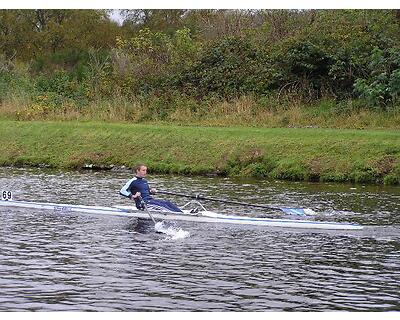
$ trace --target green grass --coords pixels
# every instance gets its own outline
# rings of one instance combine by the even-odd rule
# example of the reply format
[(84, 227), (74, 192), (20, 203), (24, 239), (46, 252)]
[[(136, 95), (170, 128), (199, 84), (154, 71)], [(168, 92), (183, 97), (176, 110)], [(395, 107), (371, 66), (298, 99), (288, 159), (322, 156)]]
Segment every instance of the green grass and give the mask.
[(61, 122), (37, 121), (23, 122), (3, 120), (0, 124), (0, 134), (3, 142), (0, 146), (0, 165), (25, 165), (36, 166), (44, 164), (52, 167), (75, 169), (87, 164), (99, 166), (125, 166), (132, 167), (138, 162), (146, 162), (153, 172), (165, 173), (194, 174), (216, 173), (221, 175), (238, 176), (248, 176), (303, 181), (325, 181), (400, 184), (400, 132), (387, 130), (383, 131), (287, 128), (199, 127), (191, 126), (123, 124), (95, 122)]

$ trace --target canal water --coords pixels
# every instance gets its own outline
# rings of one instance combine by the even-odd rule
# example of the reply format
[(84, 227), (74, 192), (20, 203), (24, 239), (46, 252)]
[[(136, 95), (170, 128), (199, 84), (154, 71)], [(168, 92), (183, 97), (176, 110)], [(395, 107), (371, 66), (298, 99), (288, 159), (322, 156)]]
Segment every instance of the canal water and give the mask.
[[(181, 237), (155, 231), (151, 221), (132, 218), (78, 213), (65, 213), (32, 209), (0, 207), (0, 311), (400, 311), (400, 187), (305, 183), (295, 183), (212, 177), (187, 177), (149, 174), (148, 178), (152, 186), (158, 189), (257, 204), (311, 208), (320, 213), (307, 219), (361, 223), (365, 228), (359, 231), (332, 231), (185, 222), (168, 222), (168, 228), (182, 233)], [(127, 171), (57, 171), (45, 169), (0, 168), (0, 189), (12, 191), (15, 200), (40, 201), (101, 206), (126, 205), (127, 201), (119, 196), (118, 191), (133, 174)], [(224, 213), (255, 216), (283, 217), (282, 213), (212, 202), (203, 202), (207, 209)], [(182, 206), (186, 199), (171, 196), (167, 198)]]

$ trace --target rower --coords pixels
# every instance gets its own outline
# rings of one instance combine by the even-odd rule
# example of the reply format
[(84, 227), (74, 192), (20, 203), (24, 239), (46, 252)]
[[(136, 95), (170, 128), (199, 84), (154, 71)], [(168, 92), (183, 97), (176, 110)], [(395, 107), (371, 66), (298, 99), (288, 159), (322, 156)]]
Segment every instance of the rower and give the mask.
[(147, 174), (147, 166), (143, 164), (138, 164), (135, 168), (135, 176), (131, 179), (121, 188), (120, 193), (123, 196), (135, 201), (136, 207), (140, 210), (144, 210), (144, 206), (140, 199), (142, 199), (147, 207), (152, 210), (167, 211), (177, 213), (182, 213), (182, 210), (170, 201), (155, 199), (151, 196), (157, 192), (154, 188), (150, 189), (148, 182), (145, 178)]

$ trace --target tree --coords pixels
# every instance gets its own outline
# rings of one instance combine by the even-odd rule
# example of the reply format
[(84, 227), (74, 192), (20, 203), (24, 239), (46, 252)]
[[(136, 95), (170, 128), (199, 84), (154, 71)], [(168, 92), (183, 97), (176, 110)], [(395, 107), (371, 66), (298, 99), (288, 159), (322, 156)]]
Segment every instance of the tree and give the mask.
[(121, 32), (117, 24), (109, 19), (106, 10), (61, 10), (37, 9), (35, 10), (0, 10), (0, 49), (9, 56), (15, 54), (19, 59), (26, 60), (38, 58), (48, 54), (53, 54), (66, 50), (87, 50), (92, 47), (108, 49), (114, 46), (116, 38)]
[(178, 10), (164, 9), (160, 10), (148, 9), (137, 9), (133, 10), (122, 10), (122, 14), (125, 18), (124, 25), (132, 28), (132, 30), (137, 31), (143, 28), (147, 28), (153, 31), (161, 31), (169, 35), (171, 35), (178, 29), (182, 27), (183, 19), (185, 15), (189, 10), (183, 9)]

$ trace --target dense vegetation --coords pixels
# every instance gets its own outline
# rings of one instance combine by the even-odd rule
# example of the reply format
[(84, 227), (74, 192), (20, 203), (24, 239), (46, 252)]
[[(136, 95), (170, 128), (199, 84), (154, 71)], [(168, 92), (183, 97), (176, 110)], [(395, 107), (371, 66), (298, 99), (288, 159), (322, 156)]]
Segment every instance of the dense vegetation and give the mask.
[(303, 126), (366, 128), (400, 128), (400, 13), (395, 10), (141, 10), (123, 10), (125, 20), (121, 26), (110, 20), (106, 10), (0, 10), (0, 89), (1, 117), (21, 120), (44, 119), (96, 119), (139, 122), (147, 121), (206, 124), (211, 125)]

